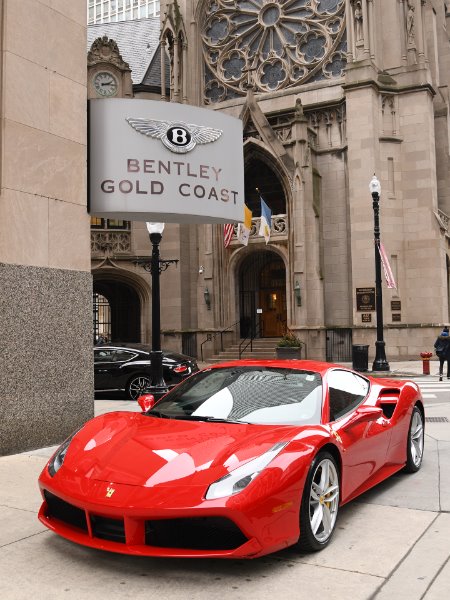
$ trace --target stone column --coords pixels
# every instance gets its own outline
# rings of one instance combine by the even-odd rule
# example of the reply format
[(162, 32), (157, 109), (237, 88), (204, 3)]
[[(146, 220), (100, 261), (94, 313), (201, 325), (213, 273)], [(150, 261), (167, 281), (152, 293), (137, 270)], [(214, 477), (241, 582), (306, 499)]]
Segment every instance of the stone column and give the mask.
[[(405, 34), (405, 30), (403, 27), (401, 30), (401, 60), (403, 65), (407, 65), (407, 46)], [(399, 7), (399, 23), (401, 24), (406, 23), (406, 19), (405, 0), (400, 0)]]
[(375, 61), (375, 54), (376, 56), (375, 47), (375, 38), (374, 34), (375, 30), (375, 26), (374, 11), (373, 0), (368, 0), (368, 18), (369, 36), (370, 58)]
[(187, 103), (187, 70), (188, 66), (187, 57), (187, 43), (183, 40), (182, 47), (182, 103)]
[(353, 24), (353, 13), (351, 5), (350, 0), (346, 0), (346, 16), (347, 38), (347, 46), (348, 44), (347, 57), (348, 63), (352, 63), (354, 58), (354, 47)]
[(178, 103), (179, 99), (179, 64), (180, 60), (179, 51), (179, 42), (178, 38), (174, 38), (173, 45), (173, 71), (174, 69), (173, 76), (173, 101)]
[(370, 53), (369, 44), (369, 32), (368, 15), (367, 0), (362, 0), (363, 25), (364, 50), (364, 58), (368, 57)]
[(424, 46), (423, 23), (422, 4), (422, 0), (416, 0), (415, 3), (416, 10), (415, 11), (416, 15), (415, 24), (415, 28), (416, 42), (418, 53), (418, 60), (419, 64), (423, 64), (425, 61)]
[(163, 101), (167, 101), (166, 92), (166, 84), (165, 75), (166, 73), (165, 66), (166, 50), (165, 52), (166, 44), (165, 40), (162, 40), (160, 44), (161, 54), (161, 100)]

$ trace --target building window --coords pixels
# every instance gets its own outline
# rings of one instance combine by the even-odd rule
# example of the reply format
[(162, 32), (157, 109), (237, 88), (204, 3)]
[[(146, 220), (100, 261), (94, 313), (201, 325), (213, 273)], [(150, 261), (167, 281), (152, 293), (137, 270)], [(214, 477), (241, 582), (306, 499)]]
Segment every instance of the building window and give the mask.
[(98, 293), (93, 293), (93, 331), (94, 343), (103, 340), (103, 342), (110, 341), (111, 339), (111, 308), (109, 302), (106, 297)]
[(89, 25), (94, 24), (125, 20), (133, 18), (137, 19), (158, 16), (160, 12), (160, 4), (159, 0), (88, 0), (87, 5), (87, 16)]
[(131, 226), (131, 222), (130, 221), (111, 219), (107, 219), (96, 217), (91, 217), (91, 229), (113, 230), (130, 230)]

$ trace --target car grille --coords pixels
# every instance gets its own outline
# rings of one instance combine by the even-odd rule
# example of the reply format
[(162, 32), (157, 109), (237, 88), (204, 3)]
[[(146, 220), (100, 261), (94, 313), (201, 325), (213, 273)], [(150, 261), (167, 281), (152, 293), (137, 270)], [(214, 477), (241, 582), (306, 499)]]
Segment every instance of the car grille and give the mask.
[[(145, 528), (145, 544), (153, 547), (187, 549), (185, 550), (226, 551), (236, 549), (249, 540), (234, 522), (224, 517), (194, 517), (192, 518), (164, 519), (146, 520), (143, 524)], [(83, 510), (68, 503), (46, 490), (44, 496), (47, 504), (46, 515), (50, 520), (54, 519), (81, 530), (92, 537), (122, 544), (126, 544), (125, 528), (123, 519), (114, 519), (92, 514), (88, 514)], [(90, 525), (90, 533), (88, 526), (88, 518)]]
[(74, 527), (87, 531), (87, 523), (85, 511), (74, 506), (57, 497), (46, 490), (44, 492), (45, 499), (47, 503), (47, 516), (54, 518)]
[(145, 543), (150, 546), (198, 550), (233, 550), (244, 544), (248, 540), (237, 526), (229, 519), (222, 517), (197, 517), (191, 518), (148, 520), (145, 525)]
[(126, 543), (125, 534), (124, 522), (122, 519), (116, 520), (95, 515), (91, 515), (90, 520), (91, 518), (92, 532), (94, 537), (120, 543)]
[[(85, 511), (76, 507), (45, 490), (44, 495), (47, 505), (47, 517), (56, 519), (64, 523), (82, 530), (88, 533), (88, 526)], [(125, 543), (125, 532), (123, 519), (112, 519), (103, 517), (96, 515), (90, 515), (90, 519), (93, 536), (98, 538), (121, 543)]]

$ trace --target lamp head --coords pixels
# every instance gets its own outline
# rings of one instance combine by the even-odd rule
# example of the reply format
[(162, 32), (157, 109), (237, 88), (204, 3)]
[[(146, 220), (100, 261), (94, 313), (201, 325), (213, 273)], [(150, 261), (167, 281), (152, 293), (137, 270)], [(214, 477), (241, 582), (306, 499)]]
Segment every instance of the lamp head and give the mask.
[(210, 293), (208, 289), (208, 287), (206, 287), (204, 291), (204, 297), (207, 308), (209, 311), (211, 308), (211, 300)]
[(371, 194), (376, 194), (380, 195), (381, 193), (381, 186), (379, 181), (375, 174), (374, 174), (370, 182), (369, 187)]
[(154, 233), (162, 235), (165, 225), (165, 223), (146, 222), (147, 229), (149, 234), (154, 234)]
[(298, 279), (295, 283), (294, 288), (294, 292), (296, 300), (297, 306), (301, 306), (302, 302), (301, 291), (301, 287), (299, 282)]

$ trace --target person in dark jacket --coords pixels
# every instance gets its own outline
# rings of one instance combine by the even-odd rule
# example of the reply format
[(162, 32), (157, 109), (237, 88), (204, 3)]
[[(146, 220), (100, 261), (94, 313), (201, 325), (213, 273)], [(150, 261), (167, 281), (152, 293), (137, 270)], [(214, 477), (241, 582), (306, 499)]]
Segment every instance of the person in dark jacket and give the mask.
[(434, 347), (437, 355), (439, 359), (439, 381), (442, 381), (443, 377), (443, 371), (444, 363), (447, 362), (447, 379), (450, 379), (450, 343), (449, 328), (445, 326), (442, 331), (435, 341)]

